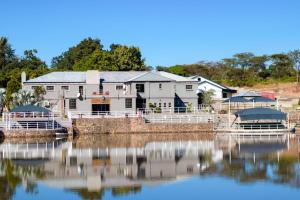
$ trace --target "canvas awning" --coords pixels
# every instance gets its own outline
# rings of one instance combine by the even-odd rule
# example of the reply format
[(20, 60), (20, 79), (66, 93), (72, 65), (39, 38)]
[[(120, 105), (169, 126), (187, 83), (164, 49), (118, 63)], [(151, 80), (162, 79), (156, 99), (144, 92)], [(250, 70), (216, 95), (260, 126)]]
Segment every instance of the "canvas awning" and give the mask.
[(50, 113), (51, 111), (43, 107), (41, 107), (33, 105), (26, 105), (24, 106), (20, 106), (15, 108), (10, 111), (13, 112), (33, 112), (46, 113)]
[(225, 103), (230, 103), (228, 102), (233, 103), (243, 103), (252, 102), (247, 99), (243, 97), (237, 96), (233, 96), (235, 97), (230, 97), (230, 98), (222, 102)]
[(255, 120), (286, 120), (287, 116), (287, 114), (283, 112), (274, 109), (268, 108), (249, 108), (251, 109), (246, 109), (235, 112), (235, 116), (240, 118), (242, 120), (240, 121)]
[(244, 92), (237, 95), (237, 96), (242, 97), (258, 97), (262, 95), (256, 94), (258, 93), (251, 91), (247, 91), (249, 92)]
[(258, 102), (267, 103), (271, 102), (275, 102), (275, 100), (272, 100), (272, 99), (260, 96), (256, 97), (255, 96), (252, 100), (251, 98), (251, 101)]

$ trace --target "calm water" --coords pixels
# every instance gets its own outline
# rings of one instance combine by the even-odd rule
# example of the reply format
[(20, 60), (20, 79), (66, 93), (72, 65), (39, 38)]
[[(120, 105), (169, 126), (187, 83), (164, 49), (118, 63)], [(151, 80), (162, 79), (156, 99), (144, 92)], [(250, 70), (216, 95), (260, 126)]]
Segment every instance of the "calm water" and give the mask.
[(0, 145), (0, 199), (120, 199), (210, 199), (264, 199), (268, 198), (277, 199), (300, 199), (300, 143), (298, 139), (279, 138), (271, 139), (242, 139), (220, 137), (212, 139), (202, 139), (195, 137), (170, 137), (170, 135), (164, 135), (154, 138), (148, 135), (138, 136), (119, 135), (117, 136), (104, 136), (82, 137), (74, 139), (40, 140), (4, 140)]

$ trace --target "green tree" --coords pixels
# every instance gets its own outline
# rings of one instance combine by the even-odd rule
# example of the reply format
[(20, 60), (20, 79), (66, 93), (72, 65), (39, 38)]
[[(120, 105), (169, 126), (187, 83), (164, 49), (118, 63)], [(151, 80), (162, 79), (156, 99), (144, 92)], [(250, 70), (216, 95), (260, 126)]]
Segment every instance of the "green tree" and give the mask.
[(213, 96), (215, 92), (215, 91), (211, 89), (212, 90), (205, 91), (203, 94), (203, 104), (208, 105), (214, 104), (213, 103)]
[(98, 39), (93, 39), (89, 37), (83, 40), (77, 45), (68, 49), (68, 51), (64, 52), (60, 55), (52, 59), (52, 63), (51, 65), (54, 70), (64, 71), (65, 70), (71, 70), (73, 69), (73, 65), (78, 62), (82, 59), (92, 54), (95, 50), (99, 50), (101, 51), (103, 47), (100, 40)]
[(113, 62), (110, 53), (106, 51), (102, 51), (98, 49), (97, 49), (90, 55), (86, 57), (85, 57), (78, 62), (74, 64), (73, 69), (73, 70), (78, 71), (94, 70), (107, 71), (114, 71), (119, 70), (113, 64)]
[(269, 67), (270, 71), (272, 77), (278, 80), (281, 79), (281, 80), (288, 77), (292, 77), (294, 71), (293, 68), (293, 64), (291, 59), (285, 54), (274, 54), (270, 56), (272, 63)]
[(299, 75), (300, 59), (300, 50), (292, 50), (294, 51), (290, 51), (288, 54), (289, 58), (292, 60), (294, 67), (295, 71), (296, 69), (297, 83), (299, 83)]
[(34, 88), (33, 95), (36, 103), (37, 102), (42, 102), (44, 100), (44, 96), (46, 93), (46, 92), (45, 88), (41, 86), (38, 86)]
[(111, 59), (113, 63), (113, 69), (117, 69), (119, 71), (128, 71), (132, 70), (137, 71), (142, 71), (146, 69), (145, 63), (145, 60), (143, 59), (139, 48), (131, 46), (131, 47), (126, 46), (117, 44), (111, 44), (110, 49)]
[(16, 55), (15, 57), (14, 51), (9, 43), (7, 38), (5, 37), (0, 37), (0, 70), (1, 68), (0, 75), (0, 87), (6, 87), (7, 83), (9, 80), (9, 78), (7, 76), (7, 71), (15, 67), (18, 61)]
[(11, 95), (16, 92), (20, 89), (21, 86), (19, 81), (18, 81), (16, 77), (10, 77), (12, 78), (8, 81), (6, 91), (6, 95), (5, 102), (7, 109), (10, 109), (10, 107), (12, 100), (13, 96)]

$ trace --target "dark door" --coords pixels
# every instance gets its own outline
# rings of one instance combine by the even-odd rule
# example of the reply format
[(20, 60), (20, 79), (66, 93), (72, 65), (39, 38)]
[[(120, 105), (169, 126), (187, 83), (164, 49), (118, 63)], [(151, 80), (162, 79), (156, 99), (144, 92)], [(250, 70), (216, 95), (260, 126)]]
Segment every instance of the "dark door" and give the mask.
[(140, 110), (142, 110), (146, 108), (146, 99), (142, 98), (137, 98), (136, 101), (136, 108)]
[(93, 104), (92, 107), (92, 111), (93, 115), (102, 114), (106, 113), (110, 111), (110, 105), (108, 104)]

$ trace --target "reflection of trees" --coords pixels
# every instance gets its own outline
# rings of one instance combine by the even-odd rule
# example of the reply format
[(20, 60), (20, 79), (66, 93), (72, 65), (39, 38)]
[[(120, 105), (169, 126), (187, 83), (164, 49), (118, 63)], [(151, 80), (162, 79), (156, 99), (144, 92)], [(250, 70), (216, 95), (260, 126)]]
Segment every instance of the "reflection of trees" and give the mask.
[(126, 195), (130, 193), (137, 193), (141, 191), (141, 186), (135, 186), (133, 187), (125, 187), (113, 188), (112, 191), (113, 196), (117, 196)]
[(3, 175), (0, 179), (0, 190), (1, 198), (6, 199), (11, 199), (13, 196), (17, 187), (23, 183), (27, 184), (26, 185), (25, 191), (29, 193), (37, 193), (37, 187), (35, 183), (28, 181), (28, 178), (33, 177), (37, 177), (42, 178), (44, 174), (42, 170), (39, 168), (34, 168), (30, 166), (22, 166), (16, 165), (10, 160), (4, 160), (0, 162), (0, 170), (3, 174)]
[[(105, 193), (105, 189), (101, 189), (96, 191), (90, 191), (86, 188), (83, 188), (79, 189), (71, 189), (66, 191), (72, 192), (76, 194), (81, 198), (87, 200), (103, 199), (102, 198)], [(112, 195), (114, 196), (118, 196), (127, 195), (131, 193), (137, 193), (141, 191), (141, 186), (134, 186), (132, 187), (122, 187), (112, 188)]]
[(67, 190), (76, 194), (81, 198), (87, 200), (92, 200), (96, 199), (98, 200), (102, 199), (103, 195), (104, 195), (105, 191), (106, 190), (102, 189), (95, 191), (88, 191), (88, 189), (86, 188), (83, 188), (79, 189), (75, 189)]
[(226, 155), (221, 163), (217, 164), (217, 167), (209, 168), (209, 174), (218, 174), (222, 176), (229, 177), (234, 179), (241, 183), (247, 183), (254, 182), (259, 180), (263, 180), (270, 181), (274, 183), (289, 184), (300, 188), (300, 183), (299, 176), (300, 172), (296, 170), (296, 165), (298, 161), (297, 157), (291, 156), (282, 155), (279, 160), (273, 155), (261, 155), (257, 158), (255, 162), (250, 158), (243, 158), (236, 154), (233, 154), (231, 159)]
[[(298, 161), (297, 157), (288, 155), (284, 155), (280, 157), (279, 162), (273, 162), (272, 164), (277, 177), (274, 178), (276, 182), (281, 183), (287, 183), (292, 182), (292, 180), (297, 178), (297, 173), (295, 169), (295, 165)], [(299, 184), (298, 187), (300, 186)], [(299, 171), (298, 173), (300, 173)]]

